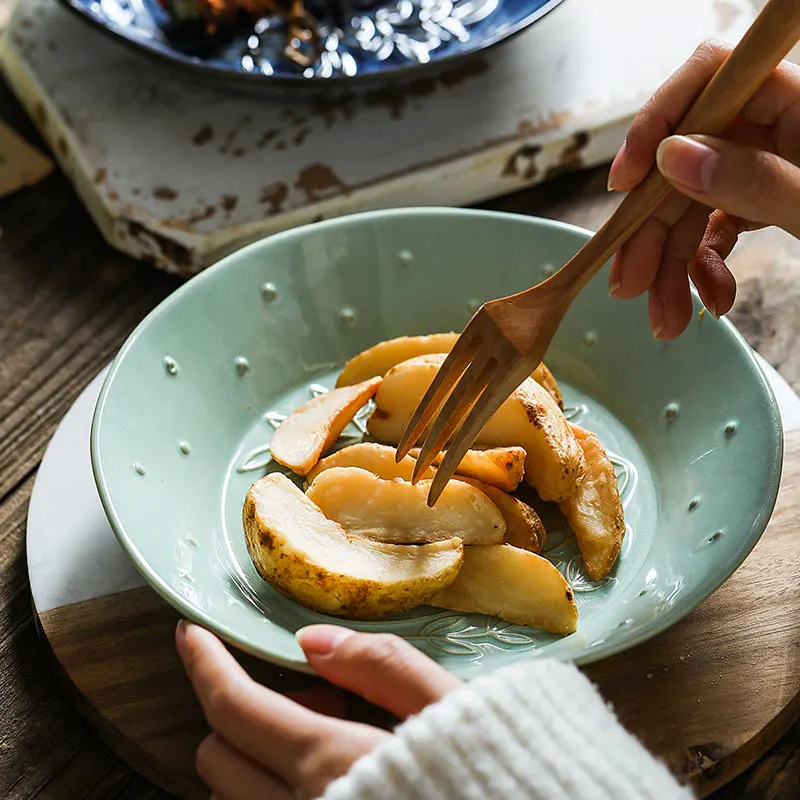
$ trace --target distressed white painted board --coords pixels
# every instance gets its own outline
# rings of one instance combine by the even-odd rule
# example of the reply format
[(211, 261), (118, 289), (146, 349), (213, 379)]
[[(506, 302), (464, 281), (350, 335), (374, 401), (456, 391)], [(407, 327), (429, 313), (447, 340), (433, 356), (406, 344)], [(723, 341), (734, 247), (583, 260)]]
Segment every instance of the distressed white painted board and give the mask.
[(568, 0), (526, 32), (437, 80), (424, 78), (407, 89), (381, 89), (344, 103), (286, 102), (236, 94), (234, 90), (206, 84), (122, 46), (68, 13), (53, 0), (24, 0), (6, 30), (0, 60), (7, 77), (47, 139), (107, 239), (115, 246), (168, 270), (192, 274), (245, 243), (275, 231), (331, 216), (383, 206), (468, 204), (534, 184), (557, 170), (604, 163), (617, 151), (632, 113), (705, 37), (737, 41), (753, 17), (749, 0)]

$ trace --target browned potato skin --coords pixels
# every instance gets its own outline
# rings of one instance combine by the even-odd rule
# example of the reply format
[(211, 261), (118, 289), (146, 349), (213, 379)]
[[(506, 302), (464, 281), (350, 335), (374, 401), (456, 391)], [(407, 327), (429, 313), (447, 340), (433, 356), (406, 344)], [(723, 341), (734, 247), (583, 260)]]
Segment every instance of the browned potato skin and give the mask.
[(527, 504), (515, 497), (497, 488), (465, 476), (456, 476), (456, 479), (469, 483), (486, 494), (498, 508), (506, 521), (506, 530), (503, 542), (534, 553), (540, 553), (544, 548), (546, 541), (546, 532), (544, 524), (535, 510)]
[[(523, 477), (527, 452), (521, 447), (501, 447), (484, 450), (469, 450), (456, 469), (456, 475), (461, 475), (469, 477), (507, 492), (515, 491)], [(438, 467), (444, 457), (445, 453), (441, 453), (434, 459), (433, 466)], [(419, 458), (420, 448), (413, 448), (409, 453), (414, 459)]]
[(553, 375), (547, 366), (542, 362), (534, 371), (531, 376), (534, 380), (547, 390), (556, 402), (559, 408), (563, 409), (563, 397), (560, 389)]
[[(533, 380), (528, 378), (513, 394), (524, 407), (529, 421), (547, 443), (550, 452), (555, 458), (548, 456), (544, 461), (542, 451), (527, 446), (525, 481), (536, 489), (544, 500), (558, 502), (573, 495), (583, 478), (585, 469), (585, 457), (568, 423), (549, 393)], [(494, 444), (488, 438), (486, 444)]]
[[(405, 336), (380, 342), (355, 356), (347, 362), (336, 383), (337, 388), (358, 383), (373, 377), (382, 377), (393, 367), (405, 360), (422, 355), (449, 353), (457, 341), (459, 334), (451, 332), (416, 336)], [(545, 364), (541, 363), (531, 376), (546, 389), (561, 408), (563, 408), (563, 400), (561, 392), (554, 377)]]
[[(585, 459), (582, 450), (561, 411), (549, 393), (532, 379), (528, 377), (486, 424), (478, 437), (476, 444), (485, 447), (520, 446), (526, 450), (525, 481), (536, 489), (544, 500), (560, 502), (573, 494), (583, 477)], [(367, 424), (369, 432), (379, 440), (396, 444), (446, 356), (441, 353), (411, 359), (392, 368), (386, 375), (374, 398), (376, 407)]]
[(596, 436), (572, 423), (573, 433), (583, 449), (586, 462), (586, 474), (576, 493), (559, 505), (574, 532), (587, 575), (595, 581), (606, 577), (617, 560), (625, 533), (624, 513), (615, 472), (605, 450)]
[[(454, 580), (463, 560), (463, 546), (458, 538), (414, 547), (391, 545), (346, 536), (340, 526), (329, 520), (317, 509), (320, 526), (327, 526), (326, 534), (352, 540), (355, 547), (366, 547), (377, 553), (395, 553), (405, 550), (419, 558), (429, 554), (451, 553), (445, 567), (436, 574), (388, 584), (377, 575), (375, 579), (354, 578), (341, 572), (331, 571), (297, 553), (278, 524), (269, 521), (259, 514), (254, 483), (243, 504), (242, 518), (247, 550), (260, 576), (284, 595), (306, 607), (321, 613), (352, 619), (376, 619), (408, 610), (426, 602), (431, 596)], [(287, 493), (285, 506), (281, 507), (276, 497), (269, 509), (273, 517), (285, 507), (298, 503), (306, 507), (316, 508), (290, 480), (280, 473), (271, 473), (256, 483), (267, 482)]]

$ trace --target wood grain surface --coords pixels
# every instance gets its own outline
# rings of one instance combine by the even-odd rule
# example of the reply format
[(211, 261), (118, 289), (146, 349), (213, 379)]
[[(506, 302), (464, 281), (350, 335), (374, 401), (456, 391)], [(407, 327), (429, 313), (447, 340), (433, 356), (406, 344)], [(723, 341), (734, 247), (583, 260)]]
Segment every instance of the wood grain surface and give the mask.
[[(83, 388), (110, 359), (137, 322), (178, 284), (177, 280), (137, 264), (111, 250), (96, 231), (65, 178), (56, 172), (38, 185), (0, 200), (0, 557), (0, 798), (23, 798), (156, 800), (167, 795), (116, 757), (84, 723), (35, 628), (23, 551), (26, 511), (36, 469), (56, 425)], [(766, 231), (746, 236), (730, 261), (740, 282), (739, 297), (732, 316), (750, 342), (800, 390), (800, 244), (778, 232)], [(546, 216), (592, 228), (599, 226), (617, 201), (605, 192), (605, 172), (597, 169), (484, 204), (492, 208)], [(800, 795), (800, 725), (795, 725), (757, 764), (712, 797), (716, 800), (793, 800)], [(0, 119), (40, 147), (41, 142), (4, 85), (0, 84)], [(691, 693), (694, 677), (690, 650), (689, 658), (672, 665), (678, 693)], [(745, 716), (760, 705), (761, 685), (750, 685), (751, 705), (743, 704), (734, 712)], [(756, 655), (772, 641), (768, 636), (748, 643), (746, 650)], [(724, 596), (727, 584), (696, 613), (705, 614)], [(713, 751), (714, 742), (699, 743), (698, 760)], [(718, 637), (721, 657), (731, 642), (723, 630)], [(784, 567), (797, 576), (797, 561)], [(606, 684), (613, 697), (614, 681)], [(625, 720), (636, 726), (636, 715)]]
[[(795, 566), (800, 560), (800, 519), (800, 431), (787, 436), (783, 481), (776, 508), (765, 534), (740, 570), (694, 613), (662, 635), (634, 649), (591, 666), (586, 670), (627, 726), (681, 778), (692, 783), (702, 798), (738, 774), (778, 741), (800, 714), (800, 584), (795, 578)], [(40, 614), (43, 631), (71, 685), (105, 723), (102, 729), (109, 743), (159, 783), (189, 799), (206, 795), (193, 773), (193, 753), (207, 730), (172, 643), (177, 614), (146, 587), (70, 605)], [(307, 687), (320, 681), (241, 656), (253, 676), (280, 691)], [(350, 710), (352, 718), (371, 723), (383, 721), (370, 706)]]

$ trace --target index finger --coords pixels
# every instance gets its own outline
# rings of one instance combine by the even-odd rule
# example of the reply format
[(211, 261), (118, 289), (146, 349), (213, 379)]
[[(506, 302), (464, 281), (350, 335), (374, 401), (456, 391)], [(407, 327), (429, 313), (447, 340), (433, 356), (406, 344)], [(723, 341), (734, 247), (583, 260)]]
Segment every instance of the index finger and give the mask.
[(208, 724), (226, 740), (250, 757), (288, 780), (294, 779), (292, 766), (297, 762), (298, 753), (305, 753), (318, 739), (325, 726), (325, 718), (255, 682), (246, 672), (217, 637), (196, 625), (181, 623), (176, 634), (176, 644), (185, 668), (203, 709)]
[[(707, 41), (660, 87), (634, 118), (622, 148), (613, 162), (609, 177), (609, 188), (628, 192), (643, 179), (655, 163), (656, 152), (661, 141), (672, 133), (731, 51), (731, 45)], [(800, 130), (800, 67), (784, 60), (743, 107), (738, 119), (761, 126), (759, 147), (775, 152), (794, 163), (800, 162), (800, 146), (797, 141)], [(740, 141), (743, 126), (735, 121), (725, 133), (726, 138)], [(775, 125), (774, 133), (768, 128)]]
[(697, 48), (691, 57), (659, 88), (638, 113), (631, 124), (624, 144), (612, 165), (609, 177), (609, 188), (620, 191), (630, 191), (645, 177), (655, 162), (656, 152), (661, 141), (670, 135), (721, 65), (732, 49), (729, 45), (712, 42), (705, 42)]

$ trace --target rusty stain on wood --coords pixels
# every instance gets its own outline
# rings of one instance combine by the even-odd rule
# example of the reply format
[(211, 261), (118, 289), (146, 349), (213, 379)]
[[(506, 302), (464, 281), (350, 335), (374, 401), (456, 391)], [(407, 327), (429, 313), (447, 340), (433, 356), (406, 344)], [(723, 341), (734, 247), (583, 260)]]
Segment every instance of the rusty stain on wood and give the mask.
[(225, 213), (225, 218), (230, 218), (231, 213), (236, 209), (239, 201), (239, 196), (228, 194), (223, 194), (220, 201), (220, 205)]
[(364, 97), (364, 103), (368, 106), (385, 106), (389, 111), (392, 118), (398, 119), (402, 117), (410, 102), (414, 99), (427, 96), (435, 92), (439, 87), (452, 88), (464, 82), (475, 78), (485, 73), (489, 67), (488, 63), (484, 59), (474, 58), (454, 68), (444, 71), (434, 78), (423, 78), (412, 81), (395, 89), (388, 90), (384, 88), (366, 93)]
[(288, 195), (289, 191), (287, 184), (283, 182), (277, 182), (263, 188), (259, 197), (260, 204), (267, 204), (266, 214), (270, 216), (278, 214), (282, 212), (284, 203)]
[(302, 144), (311, 132), (311, 128), (303, 128), (293, 137), (293, 143), (298, 146)]
[(502, 171), (503, 177), (518, 178), (525, 180), (530, 180), (538, 176), (538, 168), (536, 164), (536, 158), (538, 154), (542, 149), (540, 145), (523, 145), (512, 153), (506, 162)]
[(205, 123), (194, 135), (192, 138), (192, 142), (194, 145), (201, 146), (211, 141), (214, 137), (214, 131), (211, 125)]
[(355, 110), (355, 103), (352, 97), (345, 96), (334, 100), (329, 98), (317, 99), (309, 112), (314, 116), (322, 119), (326, 128), (331, 128), (336, 123), (340, 116), (345, 121), (349, 121), (354, 116)]
[(272, 128), (264, 132), (256, 144), (256, 149), (262, 149), (271, 141), (277, 136), (279, 130)]
[(437, 88), (437, 81), (432, 78), (422, 78), (395, 89), (385, 89), (373, 90), (364, 94), (364, 104), (368, 107), (386, 107), (393, 119), (401, 119), (407, 107), (412, 99), (423, 97), (433, 94)]
[(579, 131), (574, 134), (571, 141), (564, 149), (559, 159), (559, 163), (550, 167), (545, 174), (545, 180), (551, 179), (575, 170), (579, 168), (583, 165), (583, 152), (590, 140), (590, 134), (585, 131)]
[(242, 115), (228, 132), (222, 144), (218, 150), (219, 154), (225, 154), (229, 152), (233, 146), (236, 139), (243, 129), (250, 125), (254, 118), (249, 114)]
[(321, 163), (313, 163), (300, 171), (294, 184), (295, 188), (305, 192), (308, 202), (314, 202), (322, 200), (338, 194), (346, 193), (350, 190), (345, 183), (337, 176), (329, 166)]
[(183, 245), (161, 234), (149, 230), (139, 223), (133, 220), (120, 219), (121, 227), (126, 227), (130, 237), (140, 243), (145, 251), (140, 255), (141, 259), (155, 266), (158, 262), (157, 254), (149, 252), (154, 248), (158, 249), (159, 253), (165, 261), (174, 265), (177, 269), (177, 274), (191, 274), (192, 251)]
[(215, 215), (217, 210), (215, 206), (211, 205), (207, 205), (203, 210), (196, 213), (189, 217), (186, 221), (188, 226), (192, 226), (198, 223), (209, 219)]
[(158, 186), (153, 189), (152, 193), (153, 197), (161, 201), (170, 202), (176, 200), (178, 197), (178, 192), (172, 188), (167, 186)]
[(93, 181), (95, 185), (99, 185), (103, 183), (106, 179), (107, 173), (106, 169), (102, 168), (96, 171), (94, 176)]

